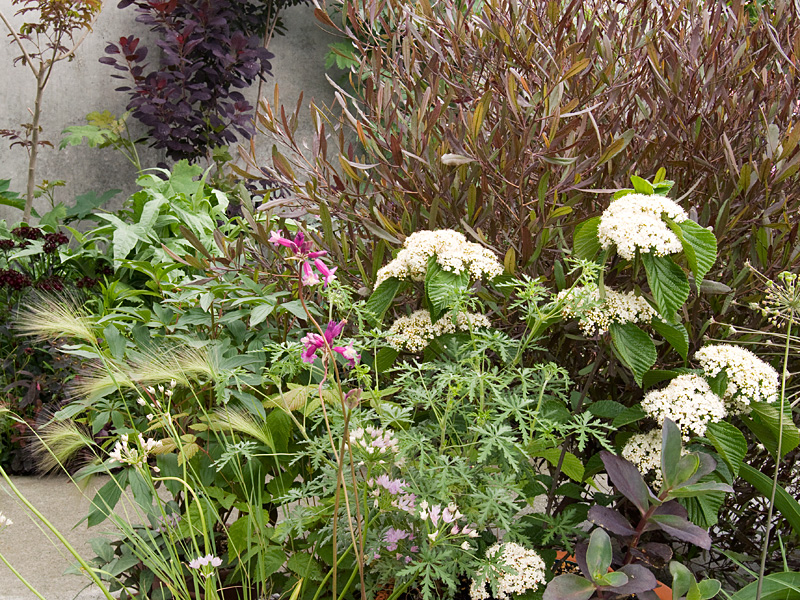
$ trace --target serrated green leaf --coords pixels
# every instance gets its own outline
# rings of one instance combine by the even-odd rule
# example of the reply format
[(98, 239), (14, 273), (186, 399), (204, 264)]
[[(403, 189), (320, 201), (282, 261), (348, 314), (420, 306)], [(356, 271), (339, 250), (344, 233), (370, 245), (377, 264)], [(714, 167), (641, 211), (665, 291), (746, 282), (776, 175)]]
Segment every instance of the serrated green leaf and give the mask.
[(667, 341), (678, 353), (684, 361), (688, 358), (689, 340), (688, 333), (685, 326), (681, 323), (669, 324), (657, 318), (654, 318), (651, 323), (653, 329)]
[(601, 217), (597, 216), (584, 221), (576, 226), (573, 235), (573, 252), (576, 257), (581, 259), (592, 260), (597, 254), (601, 247), (598, 234), (598, 229)]
[(382, 282), (374, 291), (365, 304), (365, 309), (368, 315), (368, 319), (372, 325), (378, 325), (400, 289), (402, 284), (400, 280), (394, 277), (390, 277)]
[(456, 273), (444, 270), (438, 262), (435, 256), (431, 256), (428, 261), (425, 283), (425, 295), (431, 315), (431, 320), (435, 322), (460, 298), (465, 294), (469, 283), (469, 273), (465, 270), (460, 273)]
[(764, 427), (760, 429), (753, 427), (754, 423), (748, 419), (743, 419), (748, 426), (756, 435), (774, 458), (777, 454), (779, 437), (780, 439), (780, 452), (781, 458), (800, 444), (800, 432), (793, 422), (791, 408), (785, 405), (782, 417), (779, 405), (762, 402), (755, 402), (751, 404), (753, 420)]
[(715, 236), (711, 231), (688, 219), (680, 223), (668, 222), (669, 226), (678, 237), (681, 242), (683, 250), (695, 279), (696, 285), (700, 285), (708, 272), (716, 261), (717, 253), (717, 241)]
[(613, 344), (622, 359), (633, 373), (637, 383), (641, 386), (644, 373), (650, 369), (657, 359), (657, 355), (654, 343), (648, 334), (632, 323), (626, 323), (622, 324), (612, 323), (610, 329)]
[(710, 440), (718, 454), (725, 462), (735, 475), (738, 475), (740, 465), (742, 464), (746, 455), (748, 447), (745, 437), (739, 429), (732, 425), (724, 421), (714, 422), (708, 424), (705, 436)]
[(648, 283), (661, 315), (668, 322), (674, 322), (676, 313), (689, 297), (690, 288), (687, 276), (681, 268), (668, 256), (655, 256), (651, 253), (641, 255), (645, 267)]

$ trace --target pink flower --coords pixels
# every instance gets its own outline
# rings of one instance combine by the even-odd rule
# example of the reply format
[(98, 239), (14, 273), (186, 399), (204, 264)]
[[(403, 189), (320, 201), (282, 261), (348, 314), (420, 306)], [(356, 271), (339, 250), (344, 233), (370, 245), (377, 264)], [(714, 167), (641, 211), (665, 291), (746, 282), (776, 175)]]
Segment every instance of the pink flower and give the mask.
[(214, 556), (210, 554), (203, 557), (196, 558), (189, 562), (189, 567), (192, 569), (199, 569), (204, 566), (210, 565), (213, 567), (219, 567), (222, 563), (222, 559)]
[(353, 347), (352, 342), (344, 347), (338, 346), (334, 347), (333, 350), (343, 356), (348, 362), (351, 367), (354, 367), (356, 363), (360, 360), (360, 354), (357, 353)]
[(342, 332), (346, 321), (337, 322), (331, 320), (327, 326), (323, 336), (316, 333), (308, 333), (302, 340), (304, 348), (301, 354), (301, 359), (307, 363), (312, 363), (316, 357), (317, 350), (332, 346), (334, 341)]
[(320, 280), (318, 276), (314, 271), (310, 263), (306, 261), (303, 264), (301, 268), (301, 281), (303, 285), (307, 286), (311, 286), (319, 284)]
[(319, 272), (323, 277), (325, 287), (331, 283), (335, 278), (334, 274), (338, 267), (329, 268), (323, 261), (319, 259), (315, 259), (314, 264)]
[(300, 257), (304, 257), (312, 260), (327, 254), (327, 251), (312, 251), (313, 245), (310, 241), (306, 241), (302, 231), (298, 231), (293, 240), (282, 236), (282, 231), (278, 230), (271, 233), (269, 242), (277, 246), (283, 246), (288, 248), (296, 255)]

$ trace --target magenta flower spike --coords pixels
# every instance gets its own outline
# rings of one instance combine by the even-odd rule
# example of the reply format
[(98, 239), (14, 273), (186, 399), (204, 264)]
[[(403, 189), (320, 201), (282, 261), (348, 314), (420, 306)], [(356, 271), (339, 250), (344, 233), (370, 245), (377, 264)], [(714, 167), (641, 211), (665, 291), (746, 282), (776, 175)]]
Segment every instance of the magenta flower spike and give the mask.
[(329, 284), (335, 279), (335, 271), (339, 268), (337, 267), (329, 268), (323, 261), (319, 259), (315, 259), (314, 264), (319, 272), (323, 277), (325, 288)]
[[(322, 335), (315, 333), (309, 333), (301, 340), (304, 348), (301, 354), (301, 359), (307, 363), (312, 363), (316, 357), (317, 350), (322, 349), (327, 345), (350, 361), (352, 355), (353, 365), (356, 359), (360, 358), (352, 347), (352, 344), (345, 348), (333, 346), (334, 340), (340, 336), (347, 321), (343, 320), (339, 322), (335, 321), (330, 321)], [(348, 351), (346, 355), (341, 351)]]

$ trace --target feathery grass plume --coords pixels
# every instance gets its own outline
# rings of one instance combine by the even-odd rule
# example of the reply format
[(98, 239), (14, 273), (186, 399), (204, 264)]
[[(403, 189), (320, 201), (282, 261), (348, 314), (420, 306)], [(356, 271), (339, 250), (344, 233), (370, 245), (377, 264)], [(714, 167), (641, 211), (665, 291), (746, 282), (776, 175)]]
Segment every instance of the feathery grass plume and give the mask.
[(130, 379), (144, 386), (148, 386), (168, 383), (174, 380), (182, 386), (187, 387), (193, 382), (200, 381), (215, 381), (218, 377), (218, 372), (206, 348), (179, 347), (155, 352), (143, 353), (134, 357), (131, 361)]
[(215, 411), (210, 415), (209, 422), (211, 426), (214, 430), (221, 431), (229, 430), (252, 437), (274, 450), (275, 448), (273, 438), (270, 432), (264, 423), (256, 419), (248, 410), (225, 407)]
[(47, 473), (61, 469), (76, 459), (79, 452), (94, 445), (94, 441), (85, 428), (70, 420), (64, 421), (52, 421), (39, 429), (31, 446), (31, 453), (41, 473)]
[(38, 294), (28, 300), (24, 306), (20, 308), (16, 315), (15, 322), (15, 329), (22, 334), (41, 341), (63, 338), (72, 338), (96, 345), (98, 340), (94, 330), (95, 323), (89, 314), (80, 308), (78, 299), (68, 294), (63, 297), (56, 298), (45, 294)]
[(98, 361), (82, 369), (79, 375), (71, 383), (69, 389), (72, 396), (92, 401), (106, 396), (117, 391), (133, 390), (137, 387), (130, 375), (121, 370), (117, 365), (110, 363), (102, 363)]

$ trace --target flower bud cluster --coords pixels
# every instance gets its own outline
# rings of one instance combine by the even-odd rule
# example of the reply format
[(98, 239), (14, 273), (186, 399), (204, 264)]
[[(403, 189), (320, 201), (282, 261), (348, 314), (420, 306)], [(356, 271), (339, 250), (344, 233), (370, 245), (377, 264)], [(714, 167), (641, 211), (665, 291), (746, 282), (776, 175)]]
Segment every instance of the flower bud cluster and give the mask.
[(378, 271), (375, 286), (392, 277), (402, 280), (422, 281), (427, 271), (428, 259), (434, 255), (442, 270), (458, 274), (468, 271), (472, 279), (479, 279), (485, 275), (490, 279), (503, 273), (504, 268), (491, 251), (478, 244), (469, 242), (463, 234), (452, 230), (437, 230), (433, 231), (418, 231), (407, 237), (396, 258)]
[(486, 315), (471, 313), (459, 313), (456, 317), (454, 322), (452, 315), (445, 315), (433, 324), (429, 312), (423, 309), (414, 312), (410, 315), (398, 318), (390, 327), (387, 338), (389, 344), (396, 350), (403, 350), (414, 353), (421, 352), (435, 338), (445, 334), (457, 333), (457, 331), (466, 332), (479, 328), (490, 328), (490, 323)]
[(693, 435), (701, 436), (705, 434), (708, 423), (719, 421), (728, 415), (723, 400), (712, 391), (707, 381), (701, 376), (694, 374), (686, 374), (673, 378), (665, 389), (651, 391), (646, 394), (641, 404), (643, 410), (661, 425), (668, 419), (674, 421), (680, 428), (685, 441)]
[(126, 434), (121, 435), (120, 440), (116, 442), (114, 448), (109, 454), (110, 462), (116, 462), (133, 466), (141, 465), (145, 464), (150, 454), (163, 446), (163, 442), (155, 440), (151, 438), (145, 439), (141, 433), (138, 436), (138, 446), (128, 446), (129, 436)]
[(556, 299), (563, 302), (562, 315), (566, 318), (578, 318), (580, 327), (584, 334), (588, 336), (601, 335), (607, 332), (612, 323), (620, 324), (629, 323), (649, 323), (658, 313), (645, 299), (632, 292), (619, 292), (606, 288), (604, 298), (600, 298), (599, 288), (595, 285), (579, 286), (559, 292)]
[(497, 587), (492, 596), (486, 588), (490, 579), (484, 568), (478, 571), (472, 581), (470, 588), (470, 596), (472, 600), (485, 600), (491, 597), (501, 600), (537, 590), (539, 586), (545, 582), (545, 564), (539, 553), (512, 542), (496, 543), (487, 549), (486, 557), (491, 559), (499, 553), (504, 568), (490, 567), (493, 577), (497, 582)]
[(658, 257), (681, 252), (682, 246), (677, 236), (662, 218), (663, 214), (678, 224), (688, 219), (687, 213), (673, 201), (663, 196), (639, 194), (634, 193), (623, 196), (614, 201), (603, 213), (598, 228), (599, 241), (604, 250), (615, 245), (617, 253), (625, 259), (632, 260), (638, 250), (644, 253), (653, 253)]
[(742, 347), (733, 345), (709, 345), (700, 349), (695, 355), (707, 377), (716, 377), (723, 369), (728, 377), (728, 384), (724, 397), (728, 412), (732, 414), (740, 414), (749, 412), (751, 402), (775, 402), (779, 395), (779, 377), (777, 371), (770, 365), (756, 356), (753, 352)]

